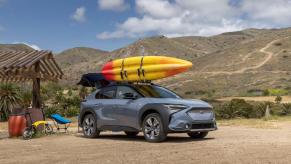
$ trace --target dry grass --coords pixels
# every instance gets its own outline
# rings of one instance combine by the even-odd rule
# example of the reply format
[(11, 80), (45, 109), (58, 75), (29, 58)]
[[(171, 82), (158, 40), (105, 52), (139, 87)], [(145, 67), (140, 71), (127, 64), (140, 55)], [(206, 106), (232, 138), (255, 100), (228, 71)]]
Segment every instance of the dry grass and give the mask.
[(3, 131), (8, 129), (8, 123), (6, 122), (0, 122), (0, 131)]
[[(229, 101), (233, 99), (243, 99), (247, 101), (259, 101), (263, 102), (264, 101), (275, 102), (275, 100), (276, 96), (260, 96), (258, 97), (226, 97), (218, 99), (216, 100), (223, 101)], [(282, 96), (282, 103), (291, 103), (291, 96)]]
[(254, 128), (260, 128), (267, 129), (272, 128), (270, 129), (277, 128), (282, 128), (289, 125), (291, 126), (291, 116), (277, 117), (279, 116), (273, 116), (272, 118), (267, 120), (263, 119), (238, 119), (222, 120), (218, 120), (218, 125), (227, 126), (244, 126)]

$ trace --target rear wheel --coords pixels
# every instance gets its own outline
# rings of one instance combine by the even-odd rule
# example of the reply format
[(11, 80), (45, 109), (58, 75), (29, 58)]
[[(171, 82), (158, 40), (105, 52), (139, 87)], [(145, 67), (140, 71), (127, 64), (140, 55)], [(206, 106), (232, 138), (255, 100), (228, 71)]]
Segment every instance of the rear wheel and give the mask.
[(49, 135), (53, 133), (53, 129), (52, 125), (48, 124), (46, 124), (45, 127), (45, 134)]
[(124, 131), (125, 134), (130, 137), (134, 137), (138, 135), (139, 132), (136, 132)]
[(90, 138), (94, 138), (99, 136), (100, 132), (101, 131), (97, 130), (97, 121), (93, 115), (91, 114), (87, 114), (89, 115), (86, 115), (83, 121), (82, 125), (83, 129), (83, 133), (85, 137)]
[(194, 139), (201, 139), (207, 136), (208, 132), (191, 132), (187, 133), (189, 137), (190, 137)]
[(156, 113), (153, 113), (146, 116), (143, 122), (143, 131), (145, 139), (149, 142), (160, 142), (165, 140), (167, 136), (167, 134), (164, 130), (164, 126), (161, 119), (160, 115)]

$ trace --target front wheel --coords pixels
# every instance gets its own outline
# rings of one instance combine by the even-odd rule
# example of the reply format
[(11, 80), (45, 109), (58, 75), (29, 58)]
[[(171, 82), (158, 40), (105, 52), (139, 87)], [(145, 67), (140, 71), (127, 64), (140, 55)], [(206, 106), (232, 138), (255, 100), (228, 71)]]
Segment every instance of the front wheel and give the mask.
[(190, 132), (188, 133), (187, 133), (190, 138), (197, 139), (201, 139), (207, 136), (208, 132)]
[(164, 126), (161, 118), (159, 114), (155, 113), (153, 113), (146, 116), (143, 122), (143, 126), (142, 126), (145, 139), (149, 142), (160, 142), (165, 140), (167, 136), (167, 134), (164, 130)]
[(93, 115), (91, 114), (87, 114), (89, 115), (86, 115), (83, 121), (82, 125), (83, 129), (83, 133), (86, 138), (95, 138), (99, 136), (100, 132), (101, 131), (97, 130), (97, 121)]

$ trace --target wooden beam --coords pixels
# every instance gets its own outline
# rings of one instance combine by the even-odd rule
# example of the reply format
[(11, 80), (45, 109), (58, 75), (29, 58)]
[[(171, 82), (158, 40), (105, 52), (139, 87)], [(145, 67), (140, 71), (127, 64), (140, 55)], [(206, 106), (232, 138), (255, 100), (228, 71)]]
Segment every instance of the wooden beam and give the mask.
[(62, 71), (54, 59), (52, 59), (52, 61), (58, 70), (61, 75), (63, 75), (63, 72)]
[[(33, 96), (32, 101), (32, 107), (35, 108), (40, 108), (41, 106), (40, 88), (40, 78), (34, 78), (33, 81), (33, 87), (32, 96), (33, 94), (32, 98)], [(35, 71), (36, 73), (40, 73), (40, 63), (39, 61), (35, 63)]]

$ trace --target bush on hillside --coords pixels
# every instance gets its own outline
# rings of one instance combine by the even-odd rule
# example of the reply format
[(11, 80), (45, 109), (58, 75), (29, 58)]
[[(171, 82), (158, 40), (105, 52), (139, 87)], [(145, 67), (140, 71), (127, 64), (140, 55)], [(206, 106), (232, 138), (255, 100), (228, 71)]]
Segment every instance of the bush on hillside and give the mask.
[(282, 89), (268, 89), (270, 97), (271, 96), (281, 96), (288, 95), (288, 90)]

